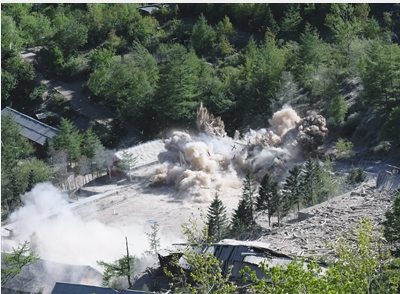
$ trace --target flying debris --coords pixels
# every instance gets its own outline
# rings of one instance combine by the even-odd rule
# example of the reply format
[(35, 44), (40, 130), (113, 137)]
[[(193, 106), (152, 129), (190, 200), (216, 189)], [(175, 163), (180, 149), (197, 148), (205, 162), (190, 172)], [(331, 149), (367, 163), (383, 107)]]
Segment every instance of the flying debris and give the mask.
[(161, 152), (158, 156), (161, 166), (150, 180), (149, 186), (174, 185), (178, 191), (178, 197), (191, 198), (198, 202), (209, 201), (219, 191), (231, 188), (236, 189), (241, 187), (243, 175), (249, 168), (259, 181), (268, 171), (276, 180), (282, 180), (289, 169), (295, 164), (304, 160), (304, 156), (317, 149), (323, 142), (327, 135), (326, 120), (320, 115), (311, 115), (302, 119), (291, 107), (285, 106), (274, 114), (269, 121), (271, 127), (258, 130), (251, 130), (241, 136), (239, 132), (235, 132), (234, 138), (227, 136), (224, 127), (224, 123), (220, 117), (215, 118), (202, 104), (197, 113), (197, 123), (199, 134), (194, 136), (184, 132), (174, 132), (171, 137), (165, 140), (165, 152)]

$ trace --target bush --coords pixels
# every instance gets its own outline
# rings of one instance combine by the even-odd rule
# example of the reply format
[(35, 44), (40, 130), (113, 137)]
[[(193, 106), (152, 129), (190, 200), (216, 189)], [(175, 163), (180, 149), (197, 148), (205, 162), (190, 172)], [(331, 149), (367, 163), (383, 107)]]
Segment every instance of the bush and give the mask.
[(74, 81), (81, 80), (86, 78), (87, 79), (89, 74), (89, 70), (88, 63), (86, 58), (82, 56), (77, 56), (79, 57), (71, 57), (67, 62), (63, 64), (61, 78), (66, 81)]
[(353, 165), (352, 166), (347, 177), (346, 178), (346, 183), (352, 186), (364, 182), (366, 178), (366, 174), (364, 170), (360, 167), (356, 169)]
[(70, 105), (70, 102), (63, 96), (59, 93), (55, 92), (52, 97), (48, 107), (49, 110), (58, 114), (63, 117), (67, 118), (71, 118), (74, 116), (74, 112)]
[(391, 144), (387, 141), (381, 141), (378, 145), (372, 148), (373, 152), (378, 155), (383, 156), (387, 155), (391, 148)]

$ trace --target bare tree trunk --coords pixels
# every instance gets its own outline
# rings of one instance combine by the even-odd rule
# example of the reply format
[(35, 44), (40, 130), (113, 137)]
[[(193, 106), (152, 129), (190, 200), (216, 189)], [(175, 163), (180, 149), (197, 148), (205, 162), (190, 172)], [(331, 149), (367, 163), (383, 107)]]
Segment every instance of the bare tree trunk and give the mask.
[(126, 241), (127, 258), (127, 263), (128, 271), (127, 278), (128, 278), (129, 290), (132, 286), (132, 285), (130, 277), (131, 270), (130, 267), (130, 259), (128, 245), (127, 237), (125, 237)]

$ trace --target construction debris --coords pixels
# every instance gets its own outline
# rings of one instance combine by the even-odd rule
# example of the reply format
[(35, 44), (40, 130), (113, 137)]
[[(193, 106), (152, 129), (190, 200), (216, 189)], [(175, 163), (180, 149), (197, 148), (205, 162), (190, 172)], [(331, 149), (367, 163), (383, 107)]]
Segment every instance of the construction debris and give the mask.
[(198, 130), (202, 133), (204, 133), (212, 137), (225, 137), (226, 133), (224, 123), (221, 118), (222, 117), (214, 117), (214, 115), (209, 113), (206, 107), (203, 107), (202, 102), (197, 112), (197, 124)]
[[(293, 256), (320, 257), (334, 253), (328, 244), (335, 244), (339, 235), (344, 235), (352, 231), (356, 226), (359, 220), (367, 217), (371, 219), (375, 228), (379, 227), (385, 219), (385, 212), (391, 208), (393, 198), (393, 194), (385, 191), (379, 191), (374, 188), (373, 183), (366, 183), (360, 189), (361, 192), (356, 196), (352, 193), (348, 193), (312, 207), (302, 210), (297, 219), (297, 213), (293, 213), (282, 223), (280, 228), (276, 228), (272, 229), (269, 235), (265, 235), (257, 240), (270, 243), (270, 249), (279, 252)], [(304, 216), (308, 216), (302, 220)]]

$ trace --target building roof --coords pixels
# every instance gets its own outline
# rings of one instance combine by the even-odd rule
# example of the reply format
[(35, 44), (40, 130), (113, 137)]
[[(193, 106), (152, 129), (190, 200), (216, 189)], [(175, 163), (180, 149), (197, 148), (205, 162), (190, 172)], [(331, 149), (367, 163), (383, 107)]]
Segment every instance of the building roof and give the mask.
[(55, 128), (45, 124), (13, 109), (8, 107), (6, 107), (1, 111), (1, 115), (8, 115), (18, 124), (21, 129), (20, 134), (25, 137), (32, 141), (37, 143), (43, 146), (45, 142), (46, 138), (51, 139), (57, 134), (58, 134), (59, 130)]
[(94, 294), (92, 293), (101, 294), (118, 294), (116, 293), (125, 294), (136, 294), (151, 293), (155, 293), (153, 292), (148, 292), (132, 290), (126, 290), (118, 291), (114, 289), (110, 288), (100, 287), (96, 286), (84, 285), (65, 283), (57, 282), (51, 294)]
[[(229, 269), (232, 265), (231, 274), (231, 278), (235, 280), (242, 278), (241, 270), (248, 266), (253, 270), (255, 270), (258, 278), (265, 276), (260, 267), (260, 263), (268, 263), (274, 266), (279, 265), (283, 266), (293, 261), (293, 258), (279, 252), (270, 249), (270, 244), (256, 241), (243, 241), (228, 239), (221, 240), (223, 241), (206, 246), (202, 250), (205, 252), (212, 253), (218, 260), (222, 262), (222, 270), (229, 273)], [(185, 244), (175, 244), (174, 247), (169, 247), (168, 249), (160, 250), (158, 253), (161, 259), (166, 257), (172, 254), (182, 252), (181, 248)], [(179, 266), (186, 270), (190, 270), (191, 265), (187, 263), (185, 256), (181, 256), (179, 260)], [(200, 248), (195, 248), (195, 250), (201, 250), (201, 246)]]
[(44, 294), (50, 294), (56, 283), (57, 282), (92, 284), (100, 284), (102, 279), (102, 274), (90, 266), (80, 265), (72, 265), (59, 263), (46, 260), (40, 260), (33, 264), (23, 267), (20, 273), (2, 286), (2, 291), (15, 292), (34, 292), (38, 293), (40, 291)]

